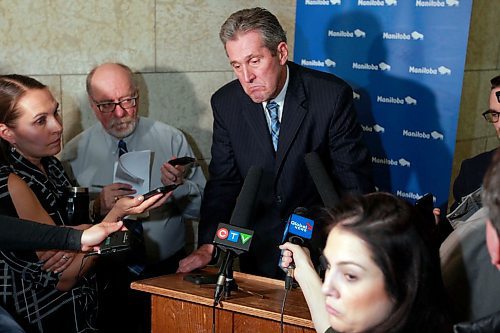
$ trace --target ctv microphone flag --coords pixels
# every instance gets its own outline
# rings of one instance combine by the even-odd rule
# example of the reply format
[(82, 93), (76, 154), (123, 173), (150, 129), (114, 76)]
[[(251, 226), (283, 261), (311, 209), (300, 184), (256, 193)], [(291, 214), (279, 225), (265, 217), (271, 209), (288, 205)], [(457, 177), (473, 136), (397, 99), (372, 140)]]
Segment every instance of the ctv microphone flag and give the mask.
[(225, 252), (225, 256), (220, 268), (214, 294), (214, 306), (216, 306), (220, 301), (224, 291), (226, 292), (226, 298), (229, 294), (231, 287), (229, 281), (234, 282), (232, 275), (232, 265), (234, 256), (239, 255), (245, 252), (248, 252), (253, 236), (253, 231), (248, 229), (242, 228), (231, 224), (219, 223), (213, 242), (215, 244)]
[(253, 236), (254, 232), (251, 230), (224, 223), (219, 223), (214, 239), (213, 243), (218, 245), (220, 247), (231, 250), (238, 255), (244, 252), (248, 252)]

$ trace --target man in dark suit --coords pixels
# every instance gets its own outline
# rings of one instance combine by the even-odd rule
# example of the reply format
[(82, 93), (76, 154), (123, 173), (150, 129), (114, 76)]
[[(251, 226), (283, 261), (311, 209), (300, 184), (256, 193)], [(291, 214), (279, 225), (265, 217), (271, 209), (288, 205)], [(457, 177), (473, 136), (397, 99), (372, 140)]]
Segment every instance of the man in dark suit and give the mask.
[[(458, 206), (462, 199), (464, 197), (478, 189), (482, 184), (483, 178), (490, 163), (494, 155), (498, 148), (497, 148), (490, 151), (482, 153), (462, 162), (459, 173), (454, 182), (453, 189), (454, 202), (449, 210), (453, 211)], [(500, 109), (500, 74), (490, 80), (491, 86), (491, 90), (489, 100), (489, 109), (483, 113), (484, 118), (494, 126), (498, 137), (500, 140), (500, 123), (499, 119)]]
[(263, 172), (251, 227), (255, 232), (250, 251), (240, 258), (241, 271), (271, 277), (279, 277), (281, 272), (278, 266), (280, 252), (278, 246), (281, 241), (286, 219), (296, 207), (309, 207), (321, 205), (321, 200), (304, 162), (304, 155), (310, 152), (318, 152), (339, 193), (366, 193), (373, 190), (369, 153), (361, 142), (362, 134), (352, 102), (352, 90), (344, 81), (333, 75), (304, 68), (288, 61), (288, 49), (285, 32), (274, 15), (262, 8), (240, 10), (231, 15), (221, 27), (220, 36), (237, 79), (220, 88), (212, 97), (211, 102), (214, 116), (212, 158), (209, 169), (210, 177), (205, 190), (201, 210), (198, 250), (180, 262), (179, 272), (186, 272), (209, 264), (214, 252), (212, 241), (219, 221), (228, 223), (238, 195), (250, 167), (255, 166), (262, 168)]

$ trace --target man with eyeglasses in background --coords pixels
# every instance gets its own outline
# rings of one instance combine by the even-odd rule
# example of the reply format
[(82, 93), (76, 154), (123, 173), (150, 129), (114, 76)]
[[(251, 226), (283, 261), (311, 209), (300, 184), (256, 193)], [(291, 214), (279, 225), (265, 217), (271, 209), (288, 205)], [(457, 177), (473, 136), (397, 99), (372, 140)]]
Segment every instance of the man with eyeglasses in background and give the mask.
[[(459, 176), (455, 179), (454, 188), (455, 202), (451, 213), (446, 216), (453, 227), (453, 232), (445, 239), (440, 248), (441, 265), (443, 281), (449, 297), (451, 309), (455, 322), (464, 321), (474, 321), (489, 315), (493, 312), (500, 311), (500, 300), (498, 296), (500, 289), (500, 273), (496, 267), (490, 265), (491, 260), (486, 243), (485, 227), (489, 218), (488, 207), (482, 207), (481, 196), (485, 195), (483, 188), (483, 179), (489, 166), (497, 171), (493, 164), (499, 162), (498, 155), (495, 161), (494, 156), (500, 150), (497, 148), (478, 155), (462, 162)], [(496, 76), (491, 81), (491, 89), (489, 97), (489, 109), (481, 114), (487, 121), (493, 124), (499, 138), (500, 138), (500, 76)], [(495, 184), (491, 181), (499, 177), (486, 177), (484, 186), (490, 193)], [(463, 332), (461, 329), (455, 332)]]
[[(451, 211), (458, 207), (463, 198), (480, 188), (485, 173), (498, 147), (492, 150), (485, 152), (463, 161), (461, 165), (459, 173), (454, 182), (453, 189), (454, 202), (451, 207)], [(490, 80), (491, 88), (489, 99), (489, 109), (481, 114), (487, 121), (493, 124), (497, 134), (497, 136), (500, 140), (500, 123), (499, 119), (500, 109), (500, 74)]]
[[(460, 221), (464, 221), (477, 211), (482, 206), (480, 197), (481, 191), (482, 179), (495, 153), (498, 148), (482, 153), (462, 161), (458, 175), (455, 179), (453, 185), (453, 194), (454, 200), (446, 216), (442, 215), (439, 209), (435, 209), (435, 213), (439, 221), (438, 226), (439, 237), (443, 241), (453, 230)], [(498, 137), (500, 140), (500, 124), (499, 120), (500, 106), (500, 75), (490, 79), (491, 85), (489, 99), (489, 109), (483, 112), (482, 115), (487, 122), (492, 123), (496, 131)]]
[[(498, 223), (500, 219), (498, 215), (499, 207), (500, 149), (496, 148), (491, 151), (483, 153), (463, 162), (460, 172), (462, 179), (456, 178), (454, 189), (461, 189), (463, 194), (455, 191), (455, 199), (459, 200), (461, 196), (465, 196), (456, 209), (448, 215), (454, 230), (443, 242), (440, 249), (441, 265), (441, 271), (445, 288), (449, 297), (450, 309), (455, 322), (482, 320), (473, 324), (464, 324), (455, 328), (454, 332), (499, 332), (500, 318), (500, 299), (498, 295), (500, 291), (500, 246), (498, 232)], [(491, 81), (491, 90), (489, 102), (489, 109), (482, 114), (486, 120), (494, 125), (498, 137), (500, 137), (500, 76), (496, 76)], [(466, 191), (474, 192), (468, 196)], [(497, 313), (492, 317), (488, 318), (492, 313)]]
[[(138, 116), (139, 98), (139, 90), (130, 68), (120, 63), (106, 63), (93, 68), (87, 76), (86, 85), (89, 102), (98, 122), (78, 135), (65, 145), (61, 160), (70, 164), (72, 173), (80, 186), (88, 187), (94, 193), (98, 194), (89, 206), (95, 221), (105, 215), (112, 207), (118, 197), (135, 194), (130, 185), (123, 183), (113, 183), (115, 163), (120, 155), (125, 152), (148, 150), (152, 151), (150, 174), (150, 190), (165, 185), (176, 184), (180, 185), (173, 193), (172, 197), (165, 205), (149, 212), (149, 216), (137, 223), (142, 223), (145, 253), (143, 262), (135, 263), (138, 258), (132, 258), (133, 263), (128, 262), (118, 268), (127, 268), (123, 273), (127, 275), (127, 282), (138, 279), (172, 273), (176, 271), (179, 260), (185, 256), (185, 218), (198, 218), (201, 199), (206, 180), (200, 167), (173, 166), (167, 162), (175, 157), (194, 156), (186, 138), (180, 130), (163, 123), (147, 118)], [(119, 269), (114, 268), (113, 274), (120, 280)], [(126, 314), (121, 313), (119, 318), (124, 318)], [(112, 331), (119, 331), (116, 326)], [(125, 327), (129, 332), (132, 327)]]

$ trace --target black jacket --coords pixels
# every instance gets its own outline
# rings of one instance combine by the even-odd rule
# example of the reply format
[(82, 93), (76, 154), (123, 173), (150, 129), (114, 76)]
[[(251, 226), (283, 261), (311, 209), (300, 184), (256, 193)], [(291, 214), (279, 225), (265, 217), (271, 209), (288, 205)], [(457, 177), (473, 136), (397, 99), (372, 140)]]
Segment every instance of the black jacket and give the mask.
[(10, 216), (0, 215), (0, 250), (29, 250), (52, 249), (59, 249), (80, 250), (81, 246), (80, 242), (83, 231), (75, 229), (43, 224), (19, 219)]
[(462, 162), (459, 173), (454, 182), (453, 191), (454, 202), (449, 210), (452, 211), (456, 208), (461, 201), (462, 198), (478, 189), (482, 184), (483, 178), (490, 163), (497, 149), (482, 153)]
[(218, 222), (228, 222), (245, 177), (252, 166), (260, 167), (263, 172), (251, 227), (255, 233), (249, 253), (240, 257), (241, 270), (248, 273), (276, 278), (281, 271), (278, 266), (280, 253), (278, 246), (281, 242), (286, 218), (298, 207), (310, 208), (322, 203), (305, 163), (304, 156), (310, 152), (316, 152), (321, 158), (339, 193), (365, 193), (374, 191), (369, 153), (361, 141), (362, 133), (353, 105), (351, 88), (342, 80), (330, 74), (314, 71), (289, 62), (289, 82), (285, 99), (280, 131), (278, 149), (275, 154), (262, 104), (253, 102), (246, 94), (238, 80), (232, 81), (217, 91), (213, 96), (211, 102), (214, 116), (212, 157), (209, 169), (210, 175), (203, 198), (199, 228), (199, 244), (212, 243)]
[(496, 312), (489, 316), (480, 319), (473, 322), (467, 322), (461, 323), (454, 325), (454, 333), (491, 333), (500, 332), (500, 312)]

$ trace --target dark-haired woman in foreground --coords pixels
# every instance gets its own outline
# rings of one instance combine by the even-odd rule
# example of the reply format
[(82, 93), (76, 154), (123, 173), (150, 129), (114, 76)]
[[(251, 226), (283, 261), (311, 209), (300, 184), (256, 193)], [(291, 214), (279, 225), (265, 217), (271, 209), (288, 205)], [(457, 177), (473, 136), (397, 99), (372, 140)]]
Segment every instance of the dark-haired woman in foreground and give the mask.
[(362, 197), (348, 199), (328, 213), (329, 232), (324, 254), (327, 264), (327, 270), (323, 284), (314, 269), (308, 254), (301, 247), (288, 243), (281, 246), (284, 251), (282, 267), (287, 268), (293, 257), (296, 266), (295, 277), (304, 293), (317, 332), (406, 332), (451, 332), (451, 326), (445, 313), (445, 300), (436, 252), (428, 248), (421, 234), (417, 214), (412, 206), (388, 193), (374, 193)]

